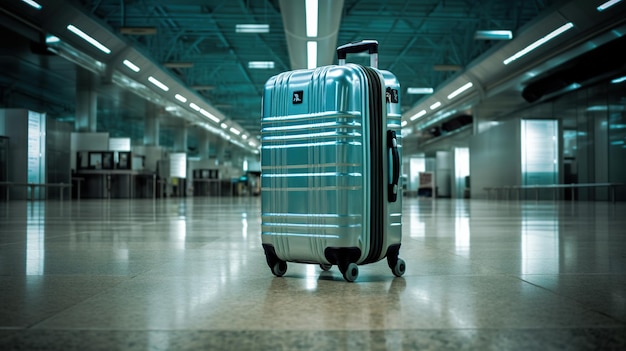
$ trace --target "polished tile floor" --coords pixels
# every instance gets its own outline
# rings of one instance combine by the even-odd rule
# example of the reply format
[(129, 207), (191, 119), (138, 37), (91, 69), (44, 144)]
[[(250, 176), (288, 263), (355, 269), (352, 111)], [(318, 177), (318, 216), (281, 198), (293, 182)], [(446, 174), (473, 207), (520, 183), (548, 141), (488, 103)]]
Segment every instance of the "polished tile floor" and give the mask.
[(274, 278), (266, 264), (260, 241), (260, 198), (193, 198), (158, 200), (92, 200), (57, 202), (0, 202), (0, 350), (423, 350), (586, 350), (626, 349), (626, 203), (510, 202), (505, 201), (404, 199), (402, 256), (408, 269), (403, 278), (394, 278), (385, 261), (361, 267), (356, 283), (345, 282), (336, 267), (325, 273), (316, 265), (290, 264), (284, 278)]

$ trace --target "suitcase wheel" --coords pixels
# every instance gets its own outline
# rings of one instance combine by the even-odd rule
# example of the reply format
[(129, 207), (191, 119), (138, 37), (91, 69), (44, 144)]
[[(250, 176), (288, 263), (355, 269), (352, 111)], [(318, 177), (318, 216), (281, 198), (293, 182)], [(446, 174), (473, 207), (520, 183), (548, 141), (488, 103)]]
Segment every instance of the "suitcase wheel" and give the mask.
[(401, 277), (405, 272), (406, 268), (406, 265), (403, 259), (399, 258), (398, 258), (396, 263), (394, 267), (392, 269), (393, 274), (397, 277)]
[(358, 271), (359, 271), (358, 267), (356, 263), (349, 263), (345, 269), (341, 269), (340, 265), (340, 269), (342, 272), (344, 279), (349, 282), (354, 282), (358, 276)]
[(320, 263), (320, 268), (324, 271), (329, 271), (332, 267), (332, 265), (330, 264), (326, 264), (322, 263), (321, 265)]
[(286, 273), (287, 269), (287, 263), (284, 261), (279, 261), (275, 263), (271, 268), (273, 274), (278, 277), (281, 277)]

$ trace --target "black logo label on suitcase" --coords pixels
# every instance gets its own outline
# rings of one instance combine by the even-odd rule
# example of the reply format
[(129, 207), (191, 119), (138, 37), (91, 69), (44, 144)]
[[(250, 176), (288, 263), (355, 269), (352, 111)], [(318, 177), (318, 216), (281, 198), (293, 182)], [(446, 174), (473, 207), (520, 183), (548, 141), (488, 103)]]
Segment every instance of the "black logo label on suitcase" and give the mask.
[(302, 104), (303, 102), (303, 91), (294, 91), (293, 94), (292, 99), (292, 103), (295, 104)]
[(398, 90), (396, 89), (392, 89), (389, 87), (387, 87), (386, 90), (386, 102), (389, 103), (398, 103), (399, 101)]

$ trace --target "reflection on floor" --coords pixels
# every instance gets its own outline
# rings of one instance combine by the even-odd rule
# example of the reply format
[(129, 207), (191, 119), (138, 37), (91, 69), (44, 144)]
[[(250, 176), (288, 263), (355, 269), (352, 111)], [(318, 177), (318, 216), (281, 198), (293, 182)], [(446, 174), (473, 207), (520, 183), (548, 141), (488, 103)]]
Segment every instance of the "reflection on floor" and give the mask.
[(384, 261), (361, 267), (356, 283), (346, 283), (336, 268), (324, 273), (318, 266), (290, 263), (285, 277), (275, 278), (268, 269), (260, 243), (260, 198), (193, 198), (158, 200), (99, 200), (64, 202), (0, 202), (0, 349), (115, 350), (292, 350), (313, 349), (317, 350), (502, 349), (626, 349), (626, 203), (517, 202), (469, 200), (437, 200), (409, 198), (404, 199), (402, 258), (408, 263), (405, 277), (395, 279)]

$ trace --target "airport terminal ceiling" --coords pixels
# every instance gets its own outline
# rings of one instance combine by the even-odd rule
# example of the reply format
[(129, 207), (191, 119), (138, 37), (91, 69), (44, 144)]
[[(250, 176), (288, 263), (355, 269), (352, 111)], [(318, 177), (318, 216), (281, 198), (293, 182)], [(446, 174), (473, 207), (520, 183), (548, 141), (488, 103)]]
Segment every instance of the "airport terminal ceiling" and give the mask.
[[(68, 6), (73, 6), (143, 53), (161, 69), (241, 128), (252, 137), (258, 136), (260, 128), (261, 97), (264, 83), (271, 76), (304, 64), (288, 46), (288, 37), (296, 37), (302, 44), (309, 40), (303, 28), (290, 28), (306, 25), (304, 0), (299, 0), (295, 10), (291, 0), (104, 0), (94, 1), (67, 1)], [(505, 44), (503, 40), (481, 39), (476, 36), (478, 30), (510, 30), (514, 38), (521, 31), (567, 1), (530, 1), (526, 0), (494, 1), (434, 0), (421, 1), (399, 0), (351, 0), (337, 1), (319, 0), (319, 35), (337, 36), (335, 45), (363, 39), (377, 39), (380, 45), (379, 67), (397, 74), (402, 86), (402, 111), (408, 114), (426, 95), (408, 93), (408, 88), (431, 87), (437, 89), (461, 74), (475, 62)], [(30, 32), (38, 27), (36, 11), (21, 1), (0, 4), (1, 18), (11, 18), (0, 29), (4, 41), (1, 45), (0, 104), (5, 107), (20, 105), (47, 112), (52, 116), (71, 121), (75, 103), (76, 65), (46, 51), (44, 30), (38, 39), (21, 32), (18, 27), (26, 26)], [(101, 126), (117, 136), (141, 135), (146, 105), (142, 98), (114, 84), (98, 83), (98, 119)], [(237, 26), (242, 24), (261, 24), (261, 33), (238, 32)], [(335, 64), (337, 59), (331, 53), (318, 52), (318, 64)], [(265, 69), (255, 69), (250, 63), (259, 61), (267, 63)], [(332, 17), (340, 13), (338, 27), (333, 29)], [(365, 64), (365, 58), (355, 55), (353, 61)], [(516, 101), (523, 101), (519, 90), (514, 92)], [(161, 123), (176, 125), (175, 117)], [(283, 10), (291, 3), (288, 14)]]

